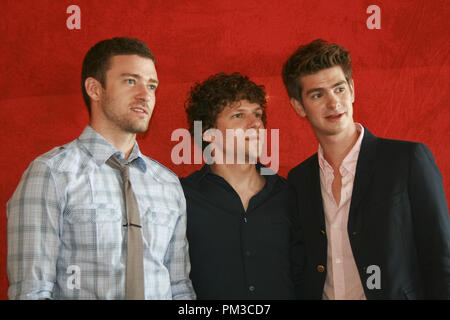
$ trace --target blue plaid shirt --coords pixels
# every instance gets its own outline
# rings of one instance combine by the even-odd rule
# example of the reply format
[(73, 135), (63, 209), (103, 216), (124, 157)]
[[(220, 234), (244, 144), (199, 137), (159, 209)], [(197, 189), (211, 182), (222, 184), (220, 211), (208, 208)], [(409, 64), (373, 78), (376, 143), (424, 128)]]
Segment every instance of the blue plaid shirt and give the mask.
[[(126, 216), (122, 179), (119, 170), (115, 170), (105, 163), (113, 153), (123, 161), (125, 156), (88, 125), (80, 137), (64, 146), (55, 148), (34, 160), (24, 174), (14, 194), (7, 204), (8, 226), (8, 276), (10, 285), (8, 295), (10, 299), (123, 299), (125, 295), (126, 230), (123, 226)], [(184, 195), (178, 179), (170, 170), (140, 153), (136, 142), (128, 160), (130, 164), (130, 180), (137, 199), (143, 227), (145, 299), (196, 299), (189, 277), (190, 266), (186, 236), (186, 207)]]

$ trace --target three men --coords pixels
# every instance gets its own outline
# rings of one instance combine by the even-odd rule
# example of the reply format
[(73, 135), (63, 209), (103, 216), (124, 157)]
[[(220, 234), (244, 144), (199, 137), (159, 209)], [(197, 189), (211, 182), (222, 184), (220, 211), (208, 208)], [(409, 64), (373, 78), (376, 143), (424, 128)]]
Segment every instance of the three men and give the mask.
[[(294, 264), (301, 265), (303, 256), (301, 245), (300, 231), (293, 218), (294, 208), (290, 201), (287, 182), (278, 175), (261, 175), (262, 164), (256, 163), (260, 150), (254, 148), (262, 137), (259, 130), (264, 129), (266, 122), (266, 100), (264, 88), (238, 73), (229, 74), (219, 73), (194, 86), (186, 103), (190, 131), (194, 132), (194, 121), (202, 121), (203, 147), (214, 145), (213, 157), (215, 161), (181, 180), (187, 203), (187, 235), (192, 269), (190, 274), (198, 299), (294, 299), (294, 282), (296, 278), (291, 269)], [(245, 143), (239, 146), (238, 139), (245, 139)], [(244, 161), (238, 161), (240, 152)], [(237, 135), (228, 135), (227, 130)], [(216, 135), (209, 132), (215, 129)], [(302, 270), (300, 266), (293, 270)]]
[(155, 103), (155, 93), (158, 83), (154, 56), (145, 44), (139, 40), (124, 37), (101, 41), (89, 50), (84, 59), (82, 71), (82, 90), (90, 115), (90, 122), (79, 138), (61, 147), (56, 148), (34, 160), (24, 174), (14, 194), (7, 204), (8, 224), (8, 275), (10, 284), (8, 295), (10, 299), (194, 299), (195, 297), (189, 277), (190, 266), (185, 231), (186, 225), (185, 200), (179, 180), (171, 171), (141, 153), (136, 142), (136, 134), (147, 130)]
[(283, 67), (283, 79), (293, 107), (300, 116), (308, 120), (319, 142), (319, 151), (289, 172), (288, 181), (295, 188), (299, 216), (304, 233), (307, 262), (304, 272), (303, 297), (310, 299), (450, 299), (450, 227), (447, 204), (442, 183), (442, 177), (430, 151), (424, 144), (378, 138), (361, 125), (353, 121), (354, 86), (350, 55), (343, 47), (320, 40), (316, 40), (300, 47), (292, 54)]
[[(319, 152), (290, 171), (288, 180), (295, 191), (292, 195), (286, 181), (277, 175), (261, 175), (262, 164), (249, 161), (258, 157), (261, 150), (252, 148), (262, 138), (258, 133), (266, 124), (266, 101), (264, 89), (240, 74), (217, 74), (192, 88), (186, 111), (192, 132), (195, 121), (202, 121), (204, 143), (214, 145), (215, 159), (232, 157), (234, 163), (213, 163), (181, 180), (187, 201), (187, 210), (182, 188), (176, 176), (163, 166), (140, 153), (135, 134), (147, 130), (154, 106), (158, 81), (153, 54), (140, 40), (126, 38), (115, 38), (99, 42), (85, 56), (82, 73), (83, 95), (89, 110), (90, 122), (78, 139), (64, 146), (56, 148), (34, 160), (24, 175), (8, 205), (8, 274), (10, 285), (8, 294), (11, 299), (192, 299), (196, 297), (189, 277), (191, 257), (193, 285), (199, 299), (290, 299), (295, 297), (294, 287), (307, 299), (450, 299), (450, 226), (441, 175), (428, 148), (423, 144), (377, 138), (361, 125), (353, 121), (354, 88), (350, 55), (342, 46), (317, 40), (297, 49), (283, 66), (283, 78), (294, 110), (309, 122), (319, 142)], [(227, 130), (253, 130), (242, 145), (207, 133), (208, 129), (215, 129), (225, 138)], [(244, 154), (244, 163), (236, 163), (239, 152)]]

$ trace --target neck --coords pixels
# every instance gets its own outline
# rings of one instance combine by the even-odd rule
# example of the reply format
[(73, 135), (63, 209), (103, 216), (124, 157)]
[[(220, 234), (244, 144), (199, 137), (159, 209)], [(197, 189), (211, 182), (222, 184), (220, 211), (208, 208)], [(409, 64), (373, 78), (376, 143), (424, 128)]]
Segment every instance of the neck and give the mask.
[(103, 126), (100, 124), (90, 120), (90, 126), (101, 135), (117, 149), (123, 153), (126, 161), (127, 160), (133, 148), (136, 138), (136, 134), (132, 133), (126, 132), (117, 128), (112, 128), (107, 126)]
[(317, 136), (319, 142), (323, 149), (324, 157), (330, 165), (334, 168), (338, 168), (341, 166), (342, 162), (355, 144), (358, 139), (359, 135), (355, 124), (350, 129), (340, 133), (336, 135), (322, 136)]
[(261, 183), (261, 179), (263, 179), (256, 169), (255, 164), (212, 164), (211, 167), (212, 172), (220, 176), (226, 180), (235, 190), (240, 190), (244, 188), (252, 188), (252, 186), (258, 185)]

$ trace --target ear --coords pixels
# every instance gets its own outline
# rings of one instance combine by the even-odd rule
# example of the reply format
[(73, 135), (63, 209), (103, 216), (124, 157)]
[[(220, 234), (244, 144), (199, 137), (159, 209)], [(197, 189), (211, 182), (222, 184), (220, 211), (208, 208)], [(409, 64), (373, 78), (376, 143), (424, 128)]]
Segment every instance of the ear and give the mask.
[(349, 87), (351, 91), (352, 103), (354, 103), (355, 99), (355, 92), (353, 79), (352, 78), (349, 82)]
[(291, 98), (290, 101), (291, 104), (294, 109), (298, 115), (299, 115), (304, 118), (306, 117), (306, 113), (304, 108), (301, 102), (294, 98)]
[(99, 101), (101, 98), (102, 93), (102, 89), (103, 89), (101, 84), (99, 81), (92, 77), (88, 77), (85, 81), (84, 85), (87, 93), (92, 100), (93, 101)]

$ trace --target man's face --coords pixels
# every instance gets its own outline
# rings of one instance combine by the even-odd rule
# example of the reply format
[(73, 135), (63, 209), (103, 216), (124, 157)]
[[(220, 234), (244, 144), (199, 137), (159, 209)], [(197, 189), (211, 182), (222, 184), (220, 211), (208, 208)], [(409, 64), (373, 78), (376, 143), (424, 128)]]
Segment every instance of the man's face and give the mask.
[[(222, 134), (223, 140), (223, 145), (220, 146), (225, 157), (228, 149), (229, 151), (232, 147), (235, 158), (239, 152), (244, 154), (246, 163), (250, 157), (250, 159), (256, 159), (259, 155), (261, 151), (258, 147), (258, 142), (261, 146), (264, 141), (260, 140), (264, 138), (259, 136), (259, 129), (264, 129), (264, 125), (262, 120), (263, 110), (259, 104), (250, 102), (246, 100), (242, 100), (225, 107), (218, 115), (215, 124), (215, 129), (219, 130)], [(227, 129), (230, 130), (234, 130), (236, 136), (232, 139), (227, 139), (226, 134)], [(238, 140), (245, 141), (245, 146), (239, 148)]]
[(314, 74), (301, 77), (300, 81), (303, 89), (301, 93), (303, 104), (292, 98), (291, 103), (299, 115), (308, 119), (316, 135), (321, 136), (325, 136), (336, 135), (349, 129), (353, 124), (353, 113), (354, 91), (353, 82), (348, 83), (340, 66), (336, 66), (322, 70)]
[(151, 59), (138, 56), (139, 55), (119, 55), (111, 58), (109, 70), (106, 73), (106, 84), (101, 96), (101, 118), (105, 125), (129, 133), (140, 133), (146, 131), (155, 105), (155, 93), (158, 83), (157, 75), (154, 63)]

